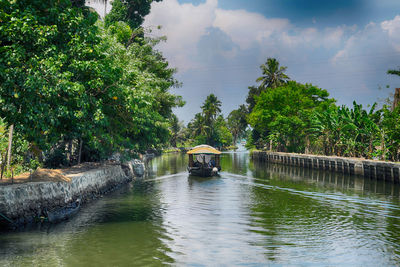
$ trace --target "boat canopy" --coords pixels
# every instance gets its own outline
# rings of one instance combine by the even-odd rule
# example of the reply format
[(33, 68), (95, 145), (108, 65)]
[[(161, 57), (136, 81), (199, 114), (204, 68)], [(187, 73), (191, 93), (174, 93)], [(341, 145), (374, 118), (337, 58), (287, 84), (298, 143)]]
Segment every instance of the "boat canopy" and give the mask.
[(200, 145), (193, 148), (193, 149), (187, 152), (187, 154), (214, 154), (218, 155), (222, 153), (213, 147), (208, 145)]

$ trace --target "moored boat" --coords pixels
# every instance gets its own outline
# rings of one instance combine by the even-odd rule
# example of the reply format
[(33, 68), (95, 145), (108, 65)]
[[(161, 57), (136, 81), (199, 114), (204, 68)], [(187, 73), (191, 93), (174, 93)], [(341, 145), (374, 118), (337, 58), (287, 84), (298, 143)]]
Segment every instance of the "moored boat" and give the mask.
[(221, 170), (220, 161), (220, 156), (221, 152), (211, 146), (207, 145), (199, 145), (188, 151), (187, 153), (189, 156), (189, 163), (188, 170), (191, 175), (198, 176), (207, 177), (216, 175)]

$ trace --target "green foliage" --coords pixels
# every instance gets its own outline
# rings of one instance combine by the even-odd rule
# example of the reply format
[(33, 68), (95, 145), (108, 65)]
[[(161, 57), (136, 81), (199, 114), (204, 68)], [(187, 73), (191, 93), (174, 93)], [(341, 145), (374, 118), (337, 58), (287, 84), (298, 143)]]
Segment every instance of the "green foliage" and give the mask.
[[(83, 158), (87, 160), (107, 158), (112, 152), (127, 149), (141, 151), (166, 143), (170, 133), (168, 127), (173, 108), (184, 104), (181, 98), (170, 93), (168, 89), (179, 84), (173, 77), (175, 70), (168, 67), (168, 63), (158, 51), (153, 48), (164, 38), (152, 39), (139, 36), (140, 41), (126, 45), (134, 32), (128, 24), (117, 21), (105, 29), (95, 13), (90, 12), (76, 1), (63, 0), (39, 1), (19, 1), (2, 1), (0, 16), (0, 115), (6, 125), (14, 124), (16, 133), (31, 146), (47, 152), (55, 150), (60, 143), (75, 140), (83, 140)], [(151, 1), (132, 1), (129, 8), (137, 5), (139, 12), (129, 11), (141, 16), (148, 13)], [(65, 162), (55, 152), (56, 164)], [(71, 152), (61, 148), (60, 153), (64, 155)]]
[(128, 20), (128, 9), (127, 5), (122, 2), (124, 1), (118, 0), (114, 0), (111, 5), (112, 5), (112, 8), (110, 12), (106, 15), (105, 20), (105, 26), (108, 27), (113, 24), (119, 22), (127, 22)]
[[(279, 63), (273, 59), (268, 59), (266, 64), (261, 67), (264, 75), (257, 80), (263, 83), (258, 87), (249, 87), (249, 92), (246, 100), (250, 114), (248, 120), (252, 128), (247, 134), (247, 142), (246, 146), (248, 149), (259, 148), (281, 151), (300, 152), (342, 156), (373, 158), (396, 161), (400, 161), (400, 106), (392, 110), (387, 106), (377, 111), (375, 103), (368, 111), (354, 101), (352, 109), (345, 106), (338, 107), (334, 105), (335, 99), (329, 99), (327, 91), (308, 84), (304, 85), (292, 81), (286, 82), (290, 78), (284, 75), (285, 67), (279, 67)], [(389, 70), (388, 74), (400, 75), (399, 70)], [(235, 133), (234, 127), (230, 130)]]
[(121, 21), (117, 21), (108, 27), (109, 34), (113, 35), (119, 43), (123, 44), (127, 44), (133, 33), (133, 31), (125, 22)]
[(144, 22), (144, 17), (150, 13), (151, 3), (154, 1), (159, 2), (163, 0), (128, 0), (124, 1), (120, 0), (114, 0), (112, 4), (112, 8), (109, 14), (106, 15), (105, 21), (107, 26), (112, 24), (118, 21), (123, 21), (127, 23), (133, 30), (138, 27)]
[(248, 103), (248, 110), (250, 114), (256, 104), (256, 97), (257, 97), (261, 94), (262, 90), (263, 89), (259, 86), (251, 86), (247, 88), (249, 89), (249, 91), (246, 100), (247, 105)]
[(390, 74), (400, 76), (400, 70), (388, 70), (387, 73)]
[(312, 130), (317, 134), (318, 138), (322, 141), (323, 149), (322, 153), (329, 155), (348, 156), (371, 158), (389, 159), (395, 161), (399, 161), (400, 127), (399, 129), (400, 116), (398, 107), (393, 112), (385, 105), (381, 110), (375, 111), (376, 104), (373, 105), (369, 111), (364, 110), (361, 105), (354, 102), (352, 110), (345, 106), (339, 107), (333, 107), (323, 112), (314, 115), (314, 121)]
[(229, 129), (228, 129), (226, 120), (224, 119), (222, 115), (219, 115), (214, 124), (214, 130), (215, 128), (214, 135), (212, 137), (216, 146), (222, 147), (231, 145), (233, 141), (233, 136)]
[(260, 68), (262, 71), (262, 76), (255, 81), (262, 83), (258, 86), (252, 86), (248, 87), (249, 91), (247, 96), (246, 101), (248, 105), (248, 109), (249, 113), (251, 113), (256, 104), (256, 99), (263, 91), (273, 89), (277, 87), (285, 85), (290, 79), (289, 76), (284, 73), (288, 67), (280, 66), (280, 63), (274, 58), (268, 58), (266, 63), (261, 65)]
[(214, 94), (210, 94), (206, 99), (202, 106), (202, 113), (195, 114), (194, 119), (188, 124), (187, 129), (187, 136), (186, 138), (190, 140), (191, 145), (208, 144), (214, 146), (227, 146), (231, 144), (233, 139), (232, 134), (228, 128), (227, 123), (221, 114), (221, 102)]
[(203, 112), (202, 113), (204, 120), (205, 126), (204, 128), (207, 139), (207, 143), (213, 146), (215, 145), (216, 139), (216, 124), (215, 126), (216, 119), (218, 115), (221, 111), (221, 102), (214, 94), (210, 94), (206, 99), (202, 107), (201, 107)]
[(371, 157), (376, 139), (380, 136), (380, 130), (377, 124), (380, 119), (380, 112), (374, 113), (376, 104), (368, 112), (362, 108), (362, 105), (356, 104), (354, 101), (352, 110), (345, 106), (340, 107), (332, 106), (326, 110), (314, 114), (313, 119), (312, 131), (317, 134), (318, 138), (322, 141), (323, 153), (328, 155), (349, 156), (358, 156)]
[(0, 161), (3, 160), (4, 156), (6, 153), (7, 148), (8, 144), (8, 135), (7, 126), (1, 118), (0, 119)]
[(208, 143), (207, 142), (207, 137), (203, 135), (199, 135), (195, 136), (194, 146), (195, 145), (199, 145)]
[(280, 66), (280, 63), (274, 58), (268, 58), (266, 63), (260, 66), (262, 73), (263, 76), (259, 77), (256, 81), (261, 82), (260, 87), (263, 89), (269, 88), (273, 89), (280, 86), (284, 85), (290, 78), (284, 72), (286, 71), (287, 67), (283, 66)]
[(185, 139), (185, 132), (186, 130), (182, 122), (180, 122), (175, 114), (172, 114), (172, 115), (169, 121), (170, 121), (170, 128), (169, 126), (170, 134), (170, 145), (173, 147), (177, 147), (177, 144), (183, 142)]
[(304, 151), (307, 141), (309, 135), (306, 130), (310, 127), (311, 123), (310, 118), (314, 111), (321, 111), (325, 109), (335, 101), (328, 99), (329, 95), (327, 91), (308, 84), (304, 85), (292, 81), (283, 86), (278, 87), (273, 90), (264, 91), (257, 99), (257, 103), (249, 117), (249, 123), (256, 131), (260, 133), (262, 139), (272, 140), (274, 147), (292, 152), (297, 152)]
[(232, 134), (233, 140), (233, 144), (235, 145), (239, 138), (241, 138), (245, 136), (247, 125), (247, 119), (248, 111), (245, 105), (240, 105), (240, 107), (236, 110), (231, 111), (231, 112), (228, 116), (227, 120), (227, 124), (229, 129)]
[(400, 106), (397, 106), (392, 112), (387, 105), (381, 110), (383, 116), (380, 127), (379, 127), (381, 135), (381, 144), (382, 158), (387, 159), (394, 161), (400, 161)]
[(69, 163), (66, 156), (65, 151), (65, 146), (63, 146), (59, 144), (59, 145), (53, 147), (48, 153), (48, 154), (45, 159), (44, 166), (44, 167), (49, 168), (58, 168), (62, 166), (67, 166)]

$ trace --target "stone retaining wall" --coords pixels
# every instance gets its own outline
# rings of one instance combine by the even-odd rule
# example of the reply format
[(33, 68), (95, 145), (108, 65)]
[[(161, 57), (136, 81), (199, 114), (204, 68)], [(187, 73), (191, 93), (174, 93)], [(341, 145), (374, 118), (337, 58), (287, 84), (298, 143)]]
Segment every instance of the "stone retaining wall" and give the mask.
[(98, 196), (106, 193), (119, 186), (132, 180), (134, 167), (132, 162), (125, 164), (131, 170), (127, 170), (124, 166), (108, 164), (98, 168), (75, 174), (67, 174), (66, 176), (71, 179), (71, 182), (31, 182), (4, 186), (0, 186), (0, 213), (13, 221), (15, 225), (21, 225), (33, 222), (41, 216), (45, 216), (46, 212), (63, 208), (79, 199), (83, 203)]
[(309, 168), (328, 170), (353, 175), (358, 175), (370, 178), (374, 178), (399, 183), (400, 169), (400, 164), (398, 163), (350, 158), (330, 156), (311, 155), (277, 152), (255, 151), (251, 153), (251, 158), (261, 161), (265, 161)]

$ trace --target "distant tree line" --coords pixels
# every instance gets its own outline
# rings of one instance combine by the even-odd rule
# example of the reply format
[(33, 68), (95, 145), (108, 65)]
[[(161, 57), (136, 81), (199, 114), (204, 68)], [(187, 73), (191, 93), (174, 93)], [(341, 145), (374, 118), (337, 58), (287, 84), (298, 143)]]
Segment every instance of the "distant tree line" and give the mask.
[(237, 127), (236, 120), (241, 120), (244, 125), (244, 130), (247, 126), (246, 117), (247, 113), (245, 111), (241, 119), (237, 113), (233, 112), (225, 119), (221, 113), (221, 102), (214, 94), (210, 94), (205, 100), (202, 106), (201, 105), (202, 112), (195, 114), (193, 119), (188, 123), (187, 128), (177, 120), (171, 126), (171, 146), (185, 146), (185, 147), (203, 144), (207, 144), (218, 147), (224, 147), (231, 146), (238, 137), (242, 130), (243, 129), (237, 129), (233, 132), (231, 127)]

